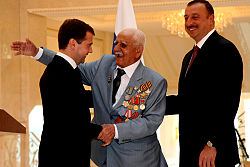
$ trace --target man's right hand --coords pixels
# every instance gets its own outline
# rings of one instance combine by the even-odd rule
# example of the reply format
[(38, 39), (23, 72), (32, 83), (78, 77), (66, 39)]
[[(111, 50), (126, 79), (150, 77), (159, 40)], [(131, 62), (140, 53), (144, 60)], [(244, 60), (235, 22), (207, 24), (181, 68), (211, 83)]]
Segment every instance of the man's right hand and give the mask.
[(36, 47), (33, 42), (31, 42), (27, 37), (25, 42), (21, 41), (16, 41), (12, 42), (11, 49), (14, 51), (18, 51), (14, 54), (16, 55), (20, 55), (33, 56), (33, 57), (36, 56), (39, 50), (40, 49)]

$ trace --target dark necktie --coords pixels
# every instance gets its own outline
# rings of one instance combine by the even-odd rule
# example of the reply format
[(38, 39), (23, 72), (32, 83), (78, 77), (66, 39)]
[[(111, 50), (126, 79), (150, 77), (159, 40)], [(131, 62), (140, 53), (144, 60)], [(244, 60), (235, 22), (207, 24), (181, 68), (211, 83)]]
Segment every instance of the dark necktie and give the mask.
[(116, 100), (115, 101), (115, 97), (121, 82), (121, 76), (125, 74), (125, 71), (122, 69), (118, 68), (117, 71), (118, 69), (117, 75), (113, 82), (113, 87), (112, 100), (112, 104), (114, 104)]
[(198, 53), (199, 49), (200, 48), (196, 45), (195, 47), (194, 45), (193, 54), (191, 60), (188, 67), (187, 72), (188, 72), (194, 60)]

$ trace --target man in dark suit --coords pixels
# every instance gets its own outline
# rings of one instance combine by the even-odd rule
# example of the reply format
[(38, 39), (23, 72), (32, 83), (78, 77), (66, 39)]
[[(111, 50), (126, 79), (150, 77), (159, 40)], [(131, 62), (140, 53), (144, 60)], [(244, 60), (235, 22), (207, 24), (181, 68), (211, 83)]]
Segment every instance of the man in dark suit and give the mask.
[(81, 75), (77, 65), (84, 62), (87, 55), (92, 52), (92, 47), (94, 31), (88, 24), (76, 19), (67, 19), (61, 26), (58, 33), (59, 51), (50, 64), (48, 65), (43, 74), (40, 81), (40, 89), (42, 98), (44, 121), (43, 129), (39, 151), (39, 167), (60, 166), (90, 166), (90, 148), (91, 139), (98, 136), (102, 129), (100, 125), (90, 123), (91, 116), (90, 118), (89, 104), (91, 104), (90, 92), (85, 91), (81, 81)]
[(196, 47), (187, 53), (183, 61), (179, 81), (178, 95), (174, 96), (167, 96), (166, 114), (179, 114), (179, 127), (180, 149), (180, 167), (215, 167), (234, 167), (239, 161), (236, 136), (235, 132), (234, 123), (235, 116), (238, 108), (240, 98), (243, 73), (243, 67), (241, 57), (237, 49), (233, 43), (218, 34), (214, 29), (214, 10), (210, 3), (204, 0), (194, 0), (188, 3), (185, 12), (185, 25), (186, 31), (196, 42)]

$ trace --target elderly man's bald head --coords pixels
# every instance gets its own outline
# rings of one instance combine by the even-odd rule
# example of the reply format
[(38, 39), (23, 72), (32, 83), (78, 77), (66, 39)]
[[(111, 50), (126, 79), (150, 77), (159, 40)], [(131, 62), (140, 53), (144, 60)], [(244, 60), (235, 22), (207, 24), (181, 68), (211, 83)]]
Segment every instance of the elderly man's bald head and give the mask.
[(131, 36), (130, 35), (134, 38), (131, 39), (135, 46), (136, 45), (140, 45), (144, 47), (145, 45), (146, 40), (145, 35), (141, 30), (133, 28), (125, 28), (127, 29), (123, 29), (119, 34), (123, 33), (123, 34)]

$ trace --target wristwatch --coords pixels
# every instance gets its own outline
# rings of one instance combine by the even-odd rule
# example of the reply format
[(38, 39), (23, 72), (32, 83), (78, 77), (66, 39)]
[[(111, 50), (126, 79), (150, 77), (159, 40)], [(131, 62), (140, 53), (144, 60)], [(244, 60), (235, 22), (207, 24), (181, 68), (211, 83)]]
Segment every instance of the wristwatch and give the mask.
[(208, 147), (213, 147), (213, 143), (210, 141), (208, 141), (207, 144)]

